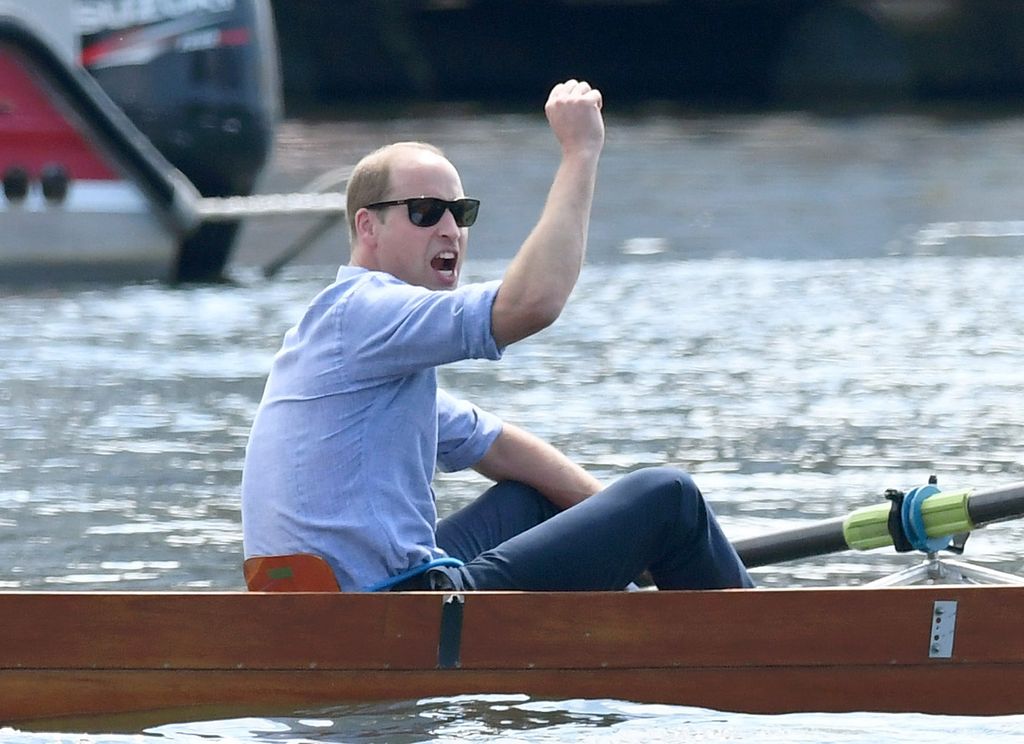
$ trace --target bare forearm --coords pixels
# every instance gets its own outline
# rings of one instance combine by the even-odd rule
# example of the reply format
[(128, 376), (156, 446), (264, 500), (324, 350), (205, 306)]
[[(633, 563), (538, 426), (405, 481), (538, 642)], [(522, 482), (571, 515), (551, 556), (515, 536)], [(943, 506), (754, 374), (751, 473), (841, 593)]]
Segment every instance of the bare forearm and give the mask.
[(504, 347), (549, 326), (561, 313), (577, 281), (585, 255), (589, 222), (597, 171), (597, 158), (579, 157), (562, 161), (549, 194), (542, 216), (506, 271), (493, 311), (493, 331), (498, 344)]
[(515, 480), (534, 487), (559, 508), (567, 508), (598, 492), (602, 487), (600, 482), (551, 445), (521, 429), (506, 423), (502, 432), (485, 455), (473, 468), (494, 481)]
[(503, 347), (533, 334), (553, 323), (564, 307), (578, 278), (585, 254), (591, 207), (594, 195), (598, 162), (604, 142), (601, 93), (585, 83), (572, 80), (554, 87), (544, 109), (561, 147), (562, 157), (540, 218), (507, 270), (492, 309), (492, 331), (497, 343)]

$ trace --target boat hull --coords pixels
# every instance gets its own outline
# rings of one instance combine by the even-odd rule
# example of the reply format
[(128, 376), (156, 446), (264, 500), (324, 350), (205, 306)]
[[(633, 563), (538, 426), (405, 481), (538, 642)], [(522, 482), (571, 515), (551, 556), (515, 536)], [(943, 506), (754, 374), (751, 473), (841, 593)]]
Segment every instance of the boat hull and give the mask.
[[(384, 594), (135, 593), (8, 593), (0, 595), (0, 612), (8, 625), (0, 640), (0, 721), (10, 723), (142, 713), (167, 721), (202, 715), (202, 710), (267, 715), (334, 704), (474, 693), (523, 693), (542, 698), (613, 698), (759, 713), (869, 710), (961, 714), (1024, 713), (1024, 586), (859, 589), (730, 590), (713, 592)], [(935, 655), (935, 603), (955, 611), (946, 655)]]

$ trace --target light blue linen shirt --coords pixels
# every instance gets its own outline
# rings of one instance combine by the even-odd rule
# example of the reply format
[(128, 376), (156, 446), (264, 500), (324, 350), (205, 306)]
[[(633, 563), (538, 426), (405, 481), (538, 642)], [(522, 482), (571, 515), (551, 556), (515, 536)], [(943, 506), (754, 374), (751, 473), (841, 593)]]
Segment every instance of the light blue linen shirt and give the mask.
[(500, 359), (501, 353), (491, 333), (491, 310), (500, 282), (467, 285), (452, 291), (433, 291), (404, 283), (388, 274), (347, 266), (340, 268), (336, 281), (313, 299), (299, 323), (288, 331), (273, 363), (247, 445), (242, 484), (242, 517), (245, 556), (311, 552), (324, 556), (332, 566), (344, 591), (355, 591), (445, 554), (435, 543), (436, 510), (431, 483), (436, 465), (451, 472), (477, 463), (501, 431), (499, 418), (438, 389), (435, 366), (470, 358)]

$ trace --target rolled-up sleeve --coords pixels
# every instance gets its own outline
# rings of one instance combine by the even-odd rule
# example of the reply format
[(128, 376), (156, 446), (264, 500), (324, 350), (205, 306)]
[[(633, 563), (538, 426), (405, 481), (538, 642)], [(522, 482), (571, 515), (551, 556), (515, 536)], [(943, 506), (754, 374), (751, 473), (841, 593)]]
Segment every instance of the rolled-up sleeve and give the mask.
[(502, 353), (493, 336), (491, 316), (500, 281), (468, 285), (446, 293), (409, 285), (380, 272), (370, 272), (363, 277), (359, 291), (348, 296), (338, 312), (331, 314), (337, 325), (330, 332), (342, 341), (335, 346), (336, 359), (328, 365), (329, 370), (343, 369), (350, 379), (377, 385), (381, 379), (401, 377), (429, 368), (467, 359), (501, 359)]
[(481, 459), (501, 432), (503, 423), (500, 418), (466, 401), (458, 399), (438, 388), (437, 395), (438, 427), (438, 437), (437, 464), (442, 471), (451, 472), (464, 469), (473, 465)]
[(463, 326), (467, 334), (465, 341), (467, 349), (471, 350), (472, 357), (496, 360), (501, 358), (503, 350), (498, 347), (493, 335), (491, 323), (492, 308), (501, 284), (500, 279), (491, 282), (469, 285), (458, 290), (471, 294), (464, 305), (471, 316)]

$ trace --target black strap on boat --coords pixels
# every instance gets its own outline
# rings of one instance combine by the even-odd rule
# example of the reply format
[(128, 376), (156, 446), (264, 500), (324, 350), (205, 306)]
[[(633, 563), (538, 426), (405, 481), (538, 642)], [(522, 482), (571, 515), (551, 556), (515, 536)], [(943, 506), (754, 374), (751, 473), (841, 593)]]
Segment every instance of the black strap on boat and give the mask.
[(461, 640), (464, 602), (464, 594), (446, 594), (443, 601), (439, 636), (437, 665), (439, 669), (452, 669), (459, 668), (461, 664)]
[(965, 548), (965, 544), (971, 533), (969, 532), (962, 532), (953, 535), (949, 546), (947, 546), (947, 550), (958, 555), (963, 555)]
[(894, 489), (887, 489), (884, 494), (885, 498), (891, 502), (887, 525), (888, 531), (897, 552), (907, 552), (915, 550), (908, 537), (903, 523), (903, 505), (905, 492)]

